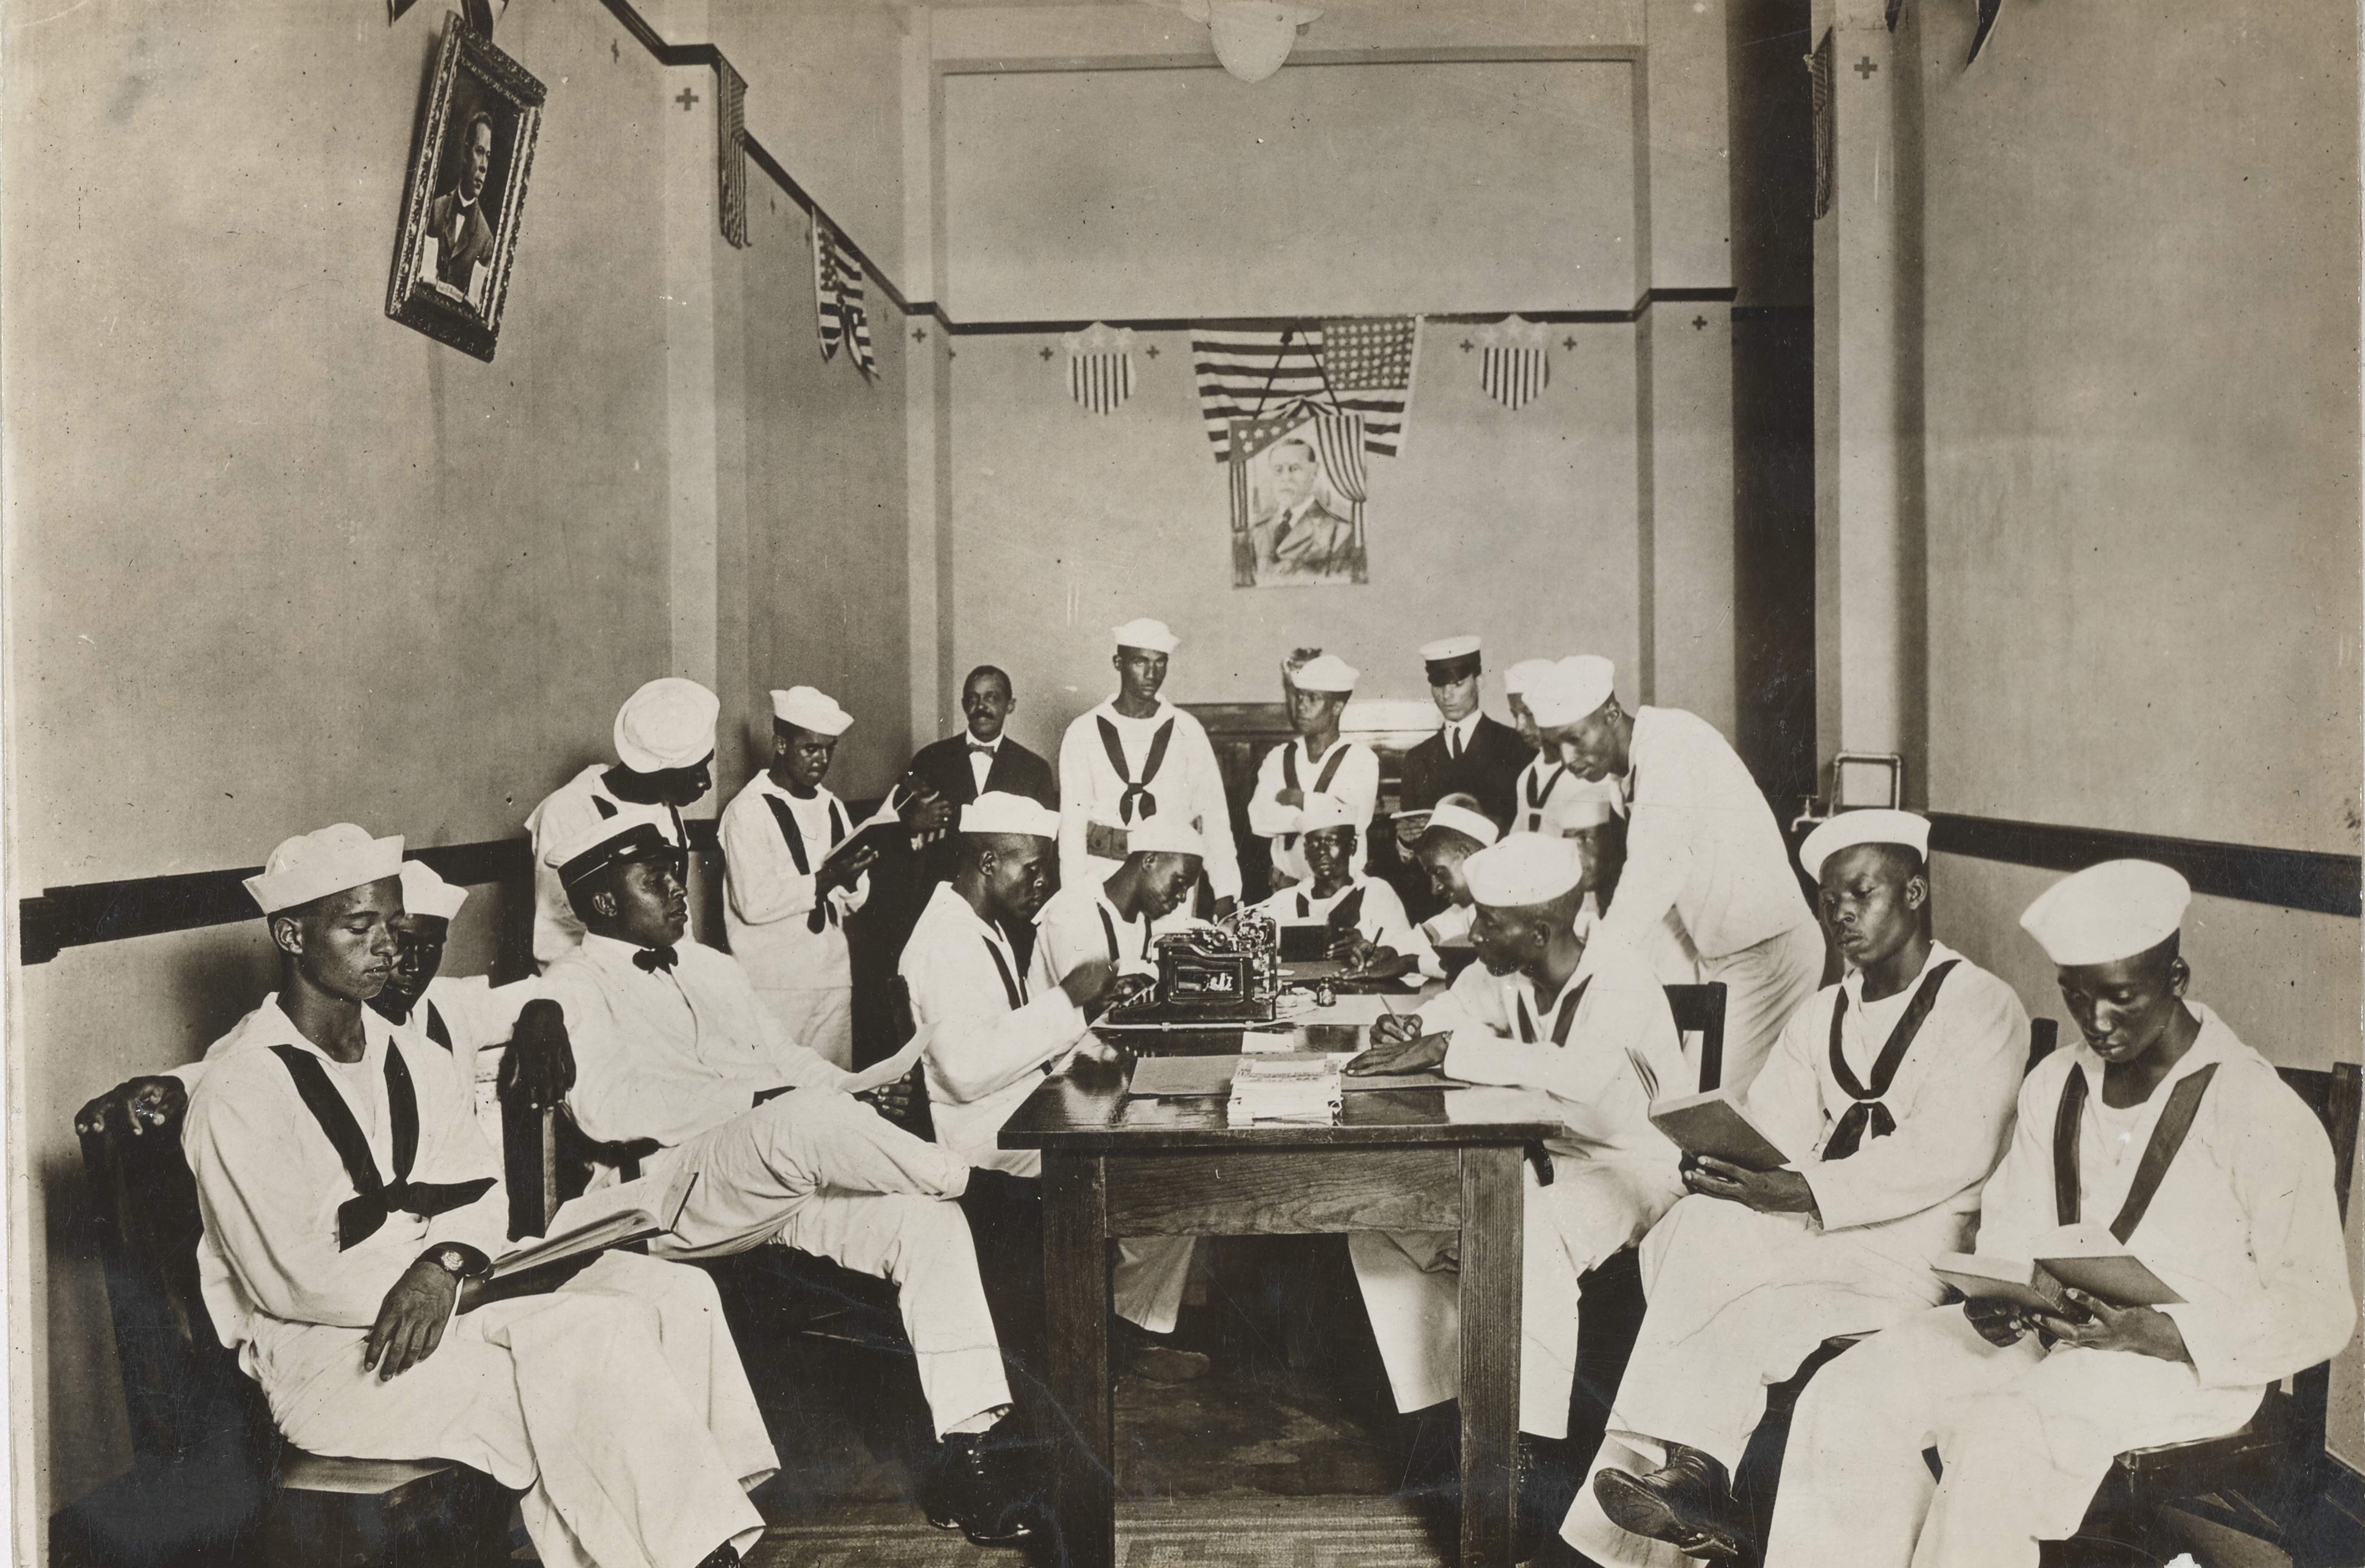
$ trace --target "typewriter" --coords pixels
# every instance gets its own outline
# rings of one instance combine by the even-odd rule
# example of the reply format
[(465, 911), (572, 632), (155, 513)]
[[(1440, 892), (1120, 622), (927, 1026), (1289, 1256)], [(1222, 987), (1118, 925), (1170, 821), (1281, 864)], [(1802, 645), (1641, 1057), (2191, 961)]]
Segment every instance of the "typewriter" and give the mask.
[(1156, 940), (1157, 980), (1114, 1003), (1103, 1022), (1113, 1025), (1195, 1025), (1234, 1026), (1273, 1022), (1280, 986), (1276, 925), (1267, 918), (1243, 911), (1220, 926), (1202, 926), (1162, 935)]

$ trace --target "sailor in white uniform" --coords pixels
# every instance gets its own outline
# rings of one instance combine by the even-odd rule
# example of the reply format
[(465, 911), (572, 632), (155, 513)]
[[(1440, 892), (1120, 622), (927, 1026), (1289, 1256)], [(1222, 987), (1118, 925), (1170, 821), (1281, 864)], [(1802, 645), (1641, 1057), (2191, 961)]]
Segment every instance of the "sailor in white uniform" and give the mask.
[[(2333, 1156), (2320, 1123), (2264, 1059), (2208, 1009), (2189, 1000), (2180, 930), (2191, 893), (2181, 875), (2158, 864), (2122, 859), (2078, 872), (2040, 894), (2020, 922), (2051, 958), (2078, 1035), (2032, 1070), (2021, 1093), (2010, 1149), (1982, 1193), (1978, 1252), (2013, 1262), (2080, 1251), (2079, 1239), (2129, 1250), (2181, 1300), (2158, 1307), (2115, 1307), (2076, 1292), (2085, 1320), (2043, 1316), (2031, 1327), (2010, 1303), (1981, 1301), (1922, 1311), (1841, 1355), (1810, 1381), (1796, 1412), (1765, 1557), (1767, 1567), (2034, 1568), (2041, 1541), (2070, 1537), (2120, 1451), (2230, 1433), (2253, 1416), (2268, 1385), (2336, 1354), (2358, 1323), (2332, 1180)], [(1922, 1450), (1935, 1446), (1944, 1477), (1934, 1479)]]
[[(1374, 1047), (1349, 1065), (1349, 1072), (1406, 1072), (1440, 1066), (1452, 1078), (1541, 1090), (1551, 1094), (1566, 1129), (1547, 1142), (1551, 1183), (1528, 1171), (1519, 1366), (1521, 1433), (1544, 1439), (1564, 1439), (1576, 1356), (1580, 1276), (1638, 1238), (1682, 1193), (1676, 1148), (1648, 1121), (1645, 1077), (1674, 1082), (1684, 1071), (1676, 1027), (1663, 990), (1635, 957), (1608, 939), (1580, 943), (1574, 924), (1586, 882), (1582, 847), (1568, 840), (1517, 834), (1468, 857), (1462, 869), (1475, 903), (1477, 958), (1441, 999), (1373, 1026)], [(1460, 1379), (1457, 1249), (1452, 1234), (1366, 1232), (1350, 1236), (1350, 1249), (1399, 1409), (1408, 1412), (1459, 1395)]]
[(1346, 801), (1354, 822), (1367, 828), (1375, 814), (1380, 783), (1380, 762), (1369, 747), (1340, 736), (1340, 722), (1360, 674), (1337, 655), (1323, 654), (1297, 667), (1289, 675), (1291, 722), (1296, 738), (1265, 754), (1246, 811), (1250, 830), (1270, 841), (1275, 890), (1303, 881), (1308, 874), (1301, 841), (1304, 834), (1303, 810), (1307, 795), (1323, 792)]
[(1420, 970), (1431, 979), (1447, 978), (1439, 947), (1454, 947), (1468, 952), (1475, 911), (1462, 868), (1469, 857), (1500, 839), (1501, 829), (1479, 810), (1474, 796), (1456, 795), (1443, 798), (1429, 813), (1426, 826), (1414, 846), (1415, 858), (1429, 876), (1433, 894), (1445, 901), (1445, 908), (1420, 924), (1419, 932), (1431, 949)]
[[(1059, 757), (1060, 815), (1059, 866), (1062, 884), (1103, 880), (1126, 859), (1125, 834), (1134, 824), (1163, 812), (1189, 824), (1203, 840), (1205, 872), (1214, 898), (1213, 913), (1219, 920), (1236, 908), (1241, 889), (1227, 797), (1211, 744), (1198, 721), (1159, 696), (1178, 638), (1160, 622), (1140, 618), (1113, 629), (1120, 690), (1073, 721), (1063, 737)], [(1187, 903), (1168, 918), (1170, 926), (1192, 913)]]
[(1345, 960), (1358, 975), (1384, 978), (1437, 969), (1438, 961), (1426, 937), (1412, 924), (1395, 888), (1357, 869), (1362, 834), (1349, 803), (1335, 796), (1311, 793), (1299, 810), (1309, 879), (1279, 891), (1254, 906), (1254, 911), (1283, 927), (1328, 927), (1328, 956)]
[(1765, 1389), (1787, 1379), (1830, 1337), (1877, 1331), (1942, 1299), (1931, 1259), (1964, 1246), (1977, 1217), (1979, 1190), (2005, 1146), (2028, 1049), (2028, 1018), (2010, 986), (1932, 937), (1926, 819), (1901, 811), (1842, 812), (1809, 835), (1799, 859), (1819, 883), (1823, 923), (1850, 971), (1796, 1014), (1743, 1101), (1749, 1119), (1792, 1159), (1788, 1169), (1759, 1172), (1709, 1158), (1686, 1173), (1691, 1190), (1642, 1243), (1642, 1281), (1651, 1304), (1617, 1396), (1591, 1490), (1579, 1495), (1563, 1535), (1595, 1562), (1681, 1568), (1685, 1550), (1738, 1553), (1743, 1531), (1732, 1518), (1731, 1479), (1765, 1410)]
[(733, 957), (683, 939), (688, 919), (678, 852), (665, 836), (662, 812), (638, 806), (592, 828), (561, 857), (562, 872), (588, 928), (583, 944), (544, 974), (544, 992), (563, 1007), (577, 1068), (566, 1104), (584, 1134), (598, 1141), (656, 1144), (641, 1159), (644, 1176), (696, 1172), (680, 1220), (655, 1247), (667, 1256), (713, 1257), (778, 1241), (892, 1282), (940, 1447), (921, 1500), (932, 1522), (985, 1544), (1013, 1544), (1043, 1528), (1033, 1480), (1018, 1473), (1018, 1451), (995, 1433), (1012, 1400), (968, 1225), (955, 1203), (972, 1174), (960, 1157), (895, 1126), (846, 1091), (863, 1081), (789, 1038)]
[(544, 969), (579, 943), (584, 927), (569, 903), (554, 857), (559, 846), (574, 842), (593, 825), (632, 804), (654, 806), (664, 812), (668, 840), (686, 852), (689, 839), (679, 812), (710, 791), (719, 700), (697, 682), (678, 678), (661, 678), (643, 685), (620, 707), (612, 729), (617, 765), (590, 764), (538, 804), (524, 823), (533, 844), (535, 903), (532, 950), (538, 967)]
[(1613, 692), (1613, 667), (1608, 659), (1583, 655), (1564, 660), (1528, 689), (1524, 699), (1546, 744), (1587, 781), (1617, 780), (1628, 800), (1626, 860), (1602, 928), (1637, 952), (1653, 954), (1653, 929), (1673, 910), (1699, 959), (1699, 980), (1727, 985), (1723, 1086), (1743, 1089), (1755, 1073), (1792, 1014), (1815, 992), (1826, 960), (1821, 935), (1799, 889), (1780, 829), (1754, 779), (1721, 734), (1698, 717), (1680, 710), (1643, 707), (1628, 715)]
[(869, 893), (869, 869), (877, 853), (868, 843), (831, 857), (854, 826), (846, 808), (823, 783), (851, 717), (832, 698), (807, 685), (771, 692), (774, 737), (769, 767), (750, 779), (722, 815), (719, 832), (725, 860), (725, 926), (729, 946), (775, 1017), (799, 1044), (842, 1068), (853, 1067), (852, 978), (845, 921), (862, 907)]
[(577, 1565), (730, 1564), (760, 1538), (763, 1520), (744, 1494), (779, 1466), (709, 1277), (699, 1271), (617, 1251), (495, 1282), (491, 1260), (507, 1250), (508, 1204), (497, 1159), (439, 1051), (365, 1007), (393, 969), (401, 843), (342, 823), (282, 843), (247, 888), (265, 913), (281, 961), (281, 988), (213, 1052), (190, 1103), (183, 1137), (203, 1220), (197, 1263), (212, 1326), (260, 1384), (286, 1439), (311, 1450), (364, 1458), (458, 1460), (518, 1491), (525, 1527), (544, 1563)]

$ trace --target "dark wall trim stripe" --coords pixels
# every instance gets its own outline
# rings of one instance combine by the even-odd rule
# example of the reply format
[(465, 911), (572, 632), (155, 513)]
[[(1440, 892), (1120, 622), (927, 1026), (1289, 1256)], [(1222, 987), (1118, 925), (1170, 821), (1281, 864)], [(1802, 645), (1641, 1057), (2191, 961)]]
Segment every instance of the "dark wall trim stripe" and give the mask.
[[(1433, 324), (1489, 324), (1502, 321), (1516, 314), (1530, 321), (1547, 324), (1631, 324), (1640, 319), (1654, 304), (1730, 302), (1737, 292), (1732, 287), (1706, 288), (1653, 288), (1641, 296), (1632, 308), (1624, 310), (1563, 310), (1522, 309), (1515, 311), (1423, 313), (1424, 321)], [(1263, 331), (1296, 327), (1321, 319), (1320, 312), (1296, 316), (1214, 319), (1109, 319), (1104, 324), (1142, 331)], [(1065, 333), (1082, 330), (1095, 323), (1088, 319), (956, 322), (946, 320), (947, 330), (958, 336)]]
[[(42, 895), (19, 900), (19, 959), (26, 966), (48, 962), (67, 948), (256, 920), (258, 912), (241, 884), (262, 868), (247, 868), (50, 888)], [(531, 865), (528, 840), (521, 837), (460, 845), (423, 847), (410, 854), (455, 884), (472, 886), (525, 878)], [(693, 849), (703, 854), (718, 851), (717, 824), (712, 819), (691, 819), (687, 823)], [(860, 817), (877, 808), (851, 802)]]
[(2360, 896), (2365, 896), (2365, 862), (2359, 857), (2255, 846), (2104, 829), (2028, 823), (1932, 812), (1932, 849), (1936, 852), (2065, 872), (2116, 858), (2146, 858), (2170, 866), (2184, 875), (2196, 892), (2264, 904), (2355, 918), (2360, 915)]

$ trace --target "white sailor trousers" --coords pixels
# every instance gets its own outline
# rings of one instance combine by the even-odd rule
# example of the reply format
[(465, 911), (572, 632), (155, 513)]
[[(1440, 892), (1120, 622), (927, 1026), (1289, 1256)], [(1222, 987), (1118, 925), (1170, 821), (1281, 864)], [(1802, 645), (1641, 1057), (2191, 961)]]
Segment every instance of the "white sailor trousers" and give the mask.
[(1744, 1089), (1754, 1080), (1791, 1015), (1819, 990), (1826, 958), (1821, 929), (1810, 915), (1790, 929), (1754, 945), (1721, 957), (1699, 958), (1698, 979), (1701, 983), (1724, 983), (1727, 992), (1720, 1083), (1723, 1088)]
[[(1812, 1378), (1794, 1417), (1765, 1560), (1768, 1568), (2034, 1568), (2040, 1541), (2073, 1535), (2117, 1453), (2132, 1448), (2221, 1435), (2237, 1428), (2259, 1407), (2262, 1388), (2203, 1388), (2191, 1366), (2127, 1352), (2060, 1348), (2046, 1354), (2032, 1333), (2008, 1350), (1991, 1346), (1972, 1327), (1957, 1305), (1926, 1310), (1845, 1352)], [(1945, 1478), (1933, 1481), (1922, 1452), (1935, 1446)]]
[(277, 1423), (292, 1443), (316, 1452), (361, 1458), (458, 1460), (521, 1492), (522, 1518), (543, 1562), (578, 1568), (688, 1568), (727, 1540), (746, 1552), (761, 1536), (763, 1521), (744, 1493), (773, 1473), (779, 1463), (710, 1279), (703, 1271), (612, 1251), (554, 1293), (491, 1304), (454, 1318), (433, 1354), (389, 1381), (362, 1367), (364, 1329), (272, 1324), (256, 1340), (257, 1372)]
[(674, 1237), (655, 1245), (666, 1257), (725, 1256), (774, 1239), (897, 1285), (899, 1306), (938, 1435), (1011, 1402), (999, 1344), (981, 1283), (969, 1224), (953, 1199), (967, 1188), (970, 1167), (951, 1154), (895, 1126), (860, 1101), (829, 1089), (791, 1090), (644, 1162), (653, 1172), (688, 1165), (700, 1173)]
[[(1519, 1430), (1546, 1439), (1564, 1438), (1577, 1350), (1580, 1276), (1639, 1238), (1682, 1191), (1670, 1165), (1631, 1166), (1556, 1155), (1554, 1182), (1540, 1186), (1530, 1166), (1525, 1173)], [(1458, 1396), (1462, 1388), (1458, 1238), (1452, 1232), (1384, 1232), (1351, 1233), (1348, 1247), (1398, 1409), (1408, 1413)]]
[[(1848, 1236), (1818, 1232), (1799, 1215), (1763, 1215), (1736, 1203), (1693, 1193), (1677, 1202), (1641, 1244), (1642, 1274), (1648, 1307), (1599, 1451), (1584, 1473), (1588, 1477), (1604, 1467), (1647, 1474), (1664, 1460), (1658, 1445), (1670, 1441), (1702, 1450), (1734, 1472), (1765, 1411), (1766, 1387), (1788, 1379), (1830, 1336), (1877, 1331), (1932, 1305), (1942, 1293), (1927, 1267), (1910, 1267)], [(1676, 1568), (1687, 1560), (1670, 1546), (1628, 1533), (1608, 1521), (1587, 1484), (1580, 1489), (1561, 1531), (1565, 1541), (1606, 1568)]]

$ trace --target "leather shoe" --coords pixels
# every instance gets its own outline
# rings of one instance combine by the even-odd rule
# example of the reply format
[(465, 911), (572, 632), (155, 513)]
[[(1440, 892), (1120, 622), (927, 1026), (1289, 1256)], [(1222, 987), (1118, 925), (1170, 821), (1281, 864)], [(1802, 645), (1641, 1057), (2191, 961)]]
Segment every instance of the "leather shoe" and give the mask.
[(1575, 1487), (1582, 1473), (1570, 1460), (1565, 1440), (1543, 1439), (1522, 1431), (1519, 1434), (1515, 1474), (1518, 1499), (1515, 1535), (1515, 1562), (1527, 1562), (1538, 1557), (1555, 1536), (1574, 1500)]
[(1212, 1363), (1205, 1354), (1174, 1346), (1171, 1336), (1156, 1335), (1123, 1318), (1113, 1318), (1126, 1372), (1160, 1384), (1179, 1384), (1205, 1377)]
[(1741, 1557), (1744, 1545), (1733, 1518), (1729, 1475), (1722, 1463), (1698, 1450), (1669, 1441), (1665, 1466), (1641, 1477), (1613, 1468), (1597, 1471), (1592, 1483), (1597, 1499), (1609, 1521), (1631, 1533), (1671, 1543), (1688, 1556), (1710, 1559)]
[(1022, 1476), (1018, 1447), (988, 1434), (950, 1434), (943, 1439), (935, 1470), (921, 1499), (930, 1524), (942, 1529), (958, 1529), (971, 1543), (982, 1546), (1014, 1545), (1048, 1533), (1049, 1528), (1042, 1500), (1048, 1490), (1047, 1479)]

